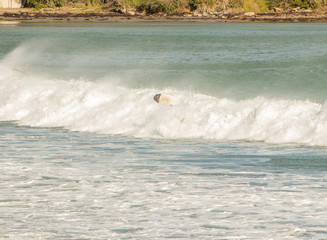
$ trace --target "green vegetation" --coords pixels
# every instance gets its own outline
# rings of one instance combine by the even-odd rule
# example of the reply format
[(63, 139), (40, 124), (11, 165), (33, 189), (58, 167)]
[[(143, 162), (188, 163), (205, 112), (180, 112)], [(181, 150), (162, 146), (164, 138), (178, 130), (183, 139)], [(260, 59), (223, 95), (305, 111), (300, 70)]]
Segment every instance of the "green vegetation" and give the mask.
[(51, 8), (58, 7), (62, 7), (64, 5), (65, 1), (66, 0), (27, 0), (26, 5), (27, 7), (31, 7), (37, 9), (39, 9), (47, 7)]
[(326, 6), (326, 1), (324, 0), (319, 1), (315, 0), (268, 0), (267, 3), (268, 8), (271, 9), (275, 7), (285, 9), (293, 8), (308, 9), (317, 9), (318, 7), (323, 8), (327, 7)]
[(283, 11), (289, 11), (295, 8), (299, 11), (307, 9), (317, 9), (326, 10), (327, 0), (27, 0), (25, 7), (37, 9), (47, 8), (76, 7), (83, 11), (87, 11), (92, 7), (96, 7), (97, 11), (117, 11), (125, 13), (130, 11), (148, 14), (168, 13), (197, 12), (202, 13), (227, 11), (234, 12), (265, 12), (274, 10)]

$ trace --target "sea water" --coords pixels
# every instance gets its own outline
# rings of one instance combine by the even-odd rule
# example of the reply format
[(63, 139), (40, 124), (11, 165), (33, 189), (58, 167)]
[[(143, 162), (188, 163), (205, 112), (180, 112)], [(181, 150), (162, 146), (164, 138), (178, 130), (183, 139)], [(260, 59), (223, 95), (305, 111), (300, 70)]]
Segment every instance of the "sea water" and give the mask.
[[(124, 23), (82, 24), (23, 24), (0, 27), (0, 239), (263, 239), (327, 239), (327, 25), (322, 23), (271, 24), (207, 23)], [(171, 106), (157, 104), (152, 98), (157, 93), (168, 95), (172, 100)]]

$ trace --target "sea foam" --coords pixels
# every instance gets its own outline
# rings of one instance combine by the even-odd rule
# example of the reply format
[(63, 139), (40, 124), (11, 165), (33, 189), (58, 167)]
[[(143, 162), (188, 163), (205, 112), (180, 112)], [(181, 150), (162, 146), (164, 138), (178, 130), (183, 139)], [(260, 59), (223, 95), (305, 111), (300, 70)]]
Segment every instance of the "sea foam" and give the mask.
[[(26, 71), (17, 71), (13, 60), (22, 50), (18, 48), (0, 62), (0, 121), (14, 121), (18, 124), (39, 127), (62, 127), (74, 131), (83, 131), (114, 135), (122, 135), (149, 138), (162, 138), (177, 139), (198, 138), (218, 140), (234, 140), (261, 141), (269, 143), (296, 143), (312, 145), (327, 145), (327, 103), (320, 103), (307, 100), (281, 99), (268, 98), (260, 96), (249, 99), (237, 100), (215, 97), (192, 91), (175, 89), (133, 88), (123, 86), (109, 77), (96, 80), (92, 79), (73, 79), (67, 80), (50, 78)], [(160, 105), (153, 100), (153, 96), (158, 93), (172, 95), (173, 102), (172, 106)]]

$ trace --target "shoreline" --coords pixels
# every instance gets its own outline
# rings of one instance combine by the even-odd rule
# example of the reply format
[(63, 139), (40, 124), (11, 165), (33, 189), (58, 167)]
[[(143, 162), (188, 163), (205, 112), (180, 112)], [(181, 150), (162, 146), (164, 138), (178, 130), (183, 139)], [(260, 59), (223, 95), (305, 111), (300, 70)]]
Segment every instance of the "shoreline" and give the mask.
[(243, 13), (235, 14), (227, 12), (208, 14), (204, 15), (187, 12), (188, 13), (164, 14), (148, 15), (132, 13), (134, 14), (111, 12), (93, 12), (89, 13), (85, 12), (73, 12), (68, 10), (62, 11), (32, 11), (29, 9), (0, 9), (0, 25), (10, 25), (22, 23), (88, 23), (86, 22), (97, 23), (129, 22), (133, 23), (140, 22), (327, 22), (327, 12), (320, 12), (306, 11), (302, 12), (262, 13)]

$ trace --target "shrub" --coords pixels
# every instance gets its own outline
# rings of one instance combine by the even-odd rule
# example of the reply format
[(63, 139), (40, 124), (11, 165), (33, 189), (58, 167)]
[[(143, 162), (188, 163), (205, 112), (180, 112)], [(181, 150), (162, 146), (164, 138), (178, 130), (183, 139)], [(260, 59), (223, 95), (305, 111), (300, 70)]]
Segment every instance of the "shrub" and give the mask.
[(269, 9), (273, 9), (275, 7), (283, 8), (286, 9), (290, 7), (292, 8), (296, 8), (298, 7), (304, 9), (313, 8), (311, 9), (315, 9), (320, 5), (314, 0), (267, 0), (267, 6)]
[(27, 7), (34, 8), (38, 10), (46, 7), (50, 7), (52, 8), (57, 7), (61, 7), (65, 4), (65, 0), (27, 0), (25, 6)]
[(198, 10), (204, 12), (212, 10), (216, 10), (218, 4), (216, 0), (189, 0), (189, 6), (191, 11)]
[(132, 0), (130, 3), (131, 7), (135, 8), (136, 10), (140, 12), (144, 12), (146, 8), (147, 4), (147, 0)]
[(27, 7), (34, 8), (38, 10), (45, 7), (45, 5), (43, 1), (41, 0), (27, 0), (25, 6)]
[(243, 7), (243, 0), (230, 0), (228, 4), (228, 8), (239, 8)]
[(201, 2), (201, 0), (189, 0), (189, 2), (190, 10), (193, 11), (197, 9)]
[(249, 12), (263, 12), (267, 11), (267, 4), (265, 0), (244, 0), (244, 5), (243, 7), (244, 11)]
[(284, 1), (278, 0), (267, 0), (267, 4), (266, 2), (268, 9), (279, 8), (284, 8)]
[(150, 0), (145, 6), (145, 10), (147, 14), (164, 13), (162, 12), (169, 13), (176, 12), (176, 11), (178, 7), (178, 0)]
[(311, 8), (314, 9), (318, 7), (318, 3), (313, 0), (291, 0), (290, 3), (291, 7), (295, 8), (298, 7), (305, 9)]

